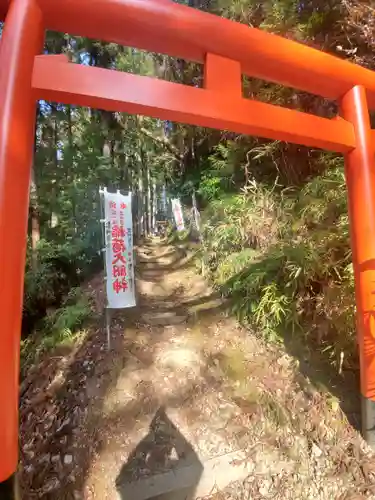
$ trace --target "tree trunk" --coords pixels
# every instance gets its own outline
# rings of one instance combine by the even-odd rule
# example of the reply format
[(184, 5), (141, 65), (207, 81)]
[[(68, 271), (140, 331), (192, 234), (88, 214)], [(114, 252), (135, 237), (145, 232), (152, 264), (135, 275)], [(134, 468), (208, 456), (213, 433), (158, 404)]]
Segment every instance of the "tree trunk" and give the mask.
[(157, 191), (156, 184), (155, 180), (153, 180), (152, 185), (152, 232), (154, 235), (156, 226), (157, 204)]
[[(73, 155), (74, 146), (72, 128), (72, 122), (71, 107), (69, 104), (68, 109), (68, 139), (70, 154), (71, 161), (74, 162), (73, 161), (74, 153)], [(73, 194), (72, 199), (72, 215), (73, 221), (74, 231), (75, 235), (77, 232), (76, 211), (76, 207), (75, 198)], [(73, 177), (71, 174), (71, 165), (69, 165), (67, 169), (68, 181), (71, 182), (71, 177)], [(57, 149), (56, 151), (56, 158), (57, 156)]]
[(34, 165), (31, 171), (30, 188), (30, 206), (31, 228), (31, 235), (32, 257), (32, 266), (35, 272), (38, 266), (38, 252), (37, 248), (40, 240), (40, 231), (39, 208), (36, 183), (35, 178)]
[(137, 219), (138, 233), (138, 237), (144, 236), (144, 194), (143, 181), (142, 166), (139, 162), (138, 167), (138, 187), (137, 210)]
[(40, 240), (40, 227), (39, 206), (37, 189), (35, 177), (35, 157), (37, 141), (37, 133), (39, 110), (39, 104), (36, 111), (35, 133), (34, 142), (34, 159), (31, 171), (30, 182), (30, 186), (29, 207), (31, 222), (31, 236), (32, 256), (31, 265), (35, 272), (38, 266), (38, 252), (37, 248)]
[(151, 194), (152, 190), (150, 172), (149, 166), (147, 163), (146, 167), (147, 177), (147, 204), (148, 224), (148, 233), (149, 235), (152, 231), (152, 198)]
[(142, 185), (143, 183), (143, 194), (144, 192), (143, 201), (143, 209), (144, 231), (144, 235), (148, 235), (150, 230), (149, 209), (150, 196), (149, 175), (149, 170), (146, 164), (145, 159), (144, 151), (143, 151), (141, 143), (140, 144), (141, 171), (141, 173), (143, 180)]

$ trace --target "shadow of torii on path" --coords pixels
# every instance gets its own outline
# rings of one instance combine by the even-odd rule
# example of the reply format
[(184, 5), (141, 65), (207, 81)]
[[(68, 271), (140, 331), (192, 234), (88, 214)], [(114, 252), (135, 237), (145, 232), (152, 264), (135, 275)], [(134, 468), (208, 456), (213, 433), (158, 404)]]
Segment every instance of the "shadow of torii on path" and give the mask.
[(162, 405), (157, 411), (150, 425), (148, 434), (142, 439), (130, 455), (127, 461), (121, 469), (116, 481), (116, 486), (121, 500), (193, 500), (203, 472), (203, 466), (192, 446), (167, 416), (165, 409)]

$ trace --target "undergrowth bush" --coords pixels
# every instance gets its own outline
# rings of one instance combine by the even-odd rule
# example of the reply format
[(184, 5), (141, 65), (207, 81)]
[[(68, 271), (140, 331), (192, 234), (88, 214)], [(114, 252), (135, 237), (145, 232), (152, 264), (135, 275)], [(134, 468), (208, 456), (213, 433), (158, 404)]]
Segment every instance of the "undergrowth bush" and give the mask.
[(70, 347), (84, 331), (82, 329), (84, 323), (92, 313), (92, 308), (88, 298), (79, 287), (70, 290), (60, 307), (43, 318), (35, 335), (29, 336), (21, 342), (21, 352), (22, 368), (28, 367), (29, 362), (34, 362), (37, 356), (46, 351), (59, 347)]
[(60, 308), (55, 311), (44, 319), (44, 327), (45, 337), (43, 341), (44, 344), (49, 347), (65, 341), (69, 341), (74, 336), (91, 313), (91, 309), (88, 299), (79, 288), (73, 288), (70, 292)]
[(242, 193), (213, 201), (204, 214), (204, 240), (202, 254), (205, 269), (209, 276), (224, 294), (233, 298), (233, 308), (241, 321), (253, 325), (267, 338), (278, 341), (283, 340), (288, 335), (304, 336), (324, 353), (341, 369), (343, 364), (352, 366), (356, 361), (354, 326), (354, 283), (349, 238), (345, 183), (342, 166), (340, 164), (306, 184), (302, 190), (281, 190), (277, 184), (271, 187), (253, 182)]
[(62, 244), (52, 243), (42, 240), (38, 244), (37, 265), (33, 267), (31, 251), (29, 247), (27, 253), (24, 292), (23, 321), (23, 333), (25, 337), (32, 332), (38, 322), (45, 317), (50, 309), (54, 310), (60, 306), (71, 289), (79, 285), (81, 281), (87, 277), (98, 262), (101, 266), (101, 260), (97, 253), (84, 241), (68, 241)]

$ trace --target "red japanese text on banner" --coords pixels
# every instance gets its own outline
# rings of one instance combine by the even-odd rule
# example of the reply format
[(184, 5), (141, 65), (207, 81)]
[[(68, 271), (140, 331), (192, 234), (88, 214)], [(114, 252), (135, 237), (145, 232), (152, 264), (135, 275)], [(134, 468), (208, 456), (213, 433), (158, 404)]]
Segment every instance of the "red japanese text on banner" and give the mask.
[(173, 199), (171, 200), (172, 206), (172, 210), (174, 217), (176, 225), (177, 231), (183, 231), (185, 228), (182, 210), (181, 204), (179, 199)]
[(134, 267), (133, 256), (133, 244), (131, 194), (124, 196), (120, 192), (112, 193), (105, 190), (103, 194), (104, 198), (106, 233), (106, 264), (107, 280), (106, 289), (107, 293), (108, 307), (115, 309), (131, 307), (135, 307)]

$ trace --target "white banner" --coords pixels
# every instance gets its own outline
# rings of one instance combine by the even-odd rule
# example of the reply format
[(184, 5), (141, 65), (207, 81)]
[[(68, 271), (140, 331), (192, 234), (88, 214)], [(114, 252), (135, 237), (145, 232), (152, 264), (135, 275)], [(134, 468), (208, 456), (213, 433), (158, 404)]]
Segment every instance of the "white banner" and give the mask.
[(136, 306), (135, 295), (134, 266), (133, 257), (133, 234), (132, 219), (131, 194), (124, 196), (120, 192), (114, 193), (110, 193), (105, 188), (103, 192), (104, 200), (105, 224), (106, 264), (107, 279), (106, 288), (107, 292), (108, 308), (116, 309), (132, 307)]
[(172, 207), (172, 211), (174, 216), (177, 229), (177, 231), (183, 231), (185, 228), (182, 210), (180, 200), (178, 199), (172, 199), (171, 201)]

